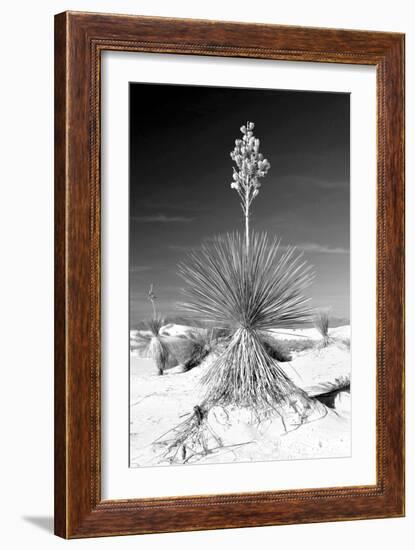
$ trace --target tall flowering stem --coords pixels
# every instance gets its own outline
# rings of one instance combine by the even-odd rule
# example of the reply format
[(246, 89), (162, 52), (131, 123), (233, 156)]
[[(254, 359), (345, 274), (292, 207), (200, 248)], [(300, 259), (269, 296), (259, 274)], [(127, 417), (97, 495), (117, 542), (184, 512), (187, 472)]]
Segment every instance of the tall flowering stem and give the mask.
[(153, 288), (153, 284), (151, 284), (150, 289), (148, 294), (148, 298), (152, 304), (153, 312), (153, 318), (155, 319), (157, 318), (155, 302), (157, 298), (157, 297), (154, 292)]
[(245, 245), (248, 254), (250, 241), (249, 230), (249, 226), (250, 208), (253, 201), (258, 194), (261, 184), (260, 179), (264, 177), (268, 172), (270, 165), (269, 161), (259, 152), (260, 140), (254, 136), (253, 132), (255, 124), (249, 121), (239, 129), (243, 135), (241, 139), (236, 139), (234, 150), (229, 154), (236, 165), (233, 169), (233, 180), (230, 187), (237, 191), (241, 200), (241, 205), (245, 218)]

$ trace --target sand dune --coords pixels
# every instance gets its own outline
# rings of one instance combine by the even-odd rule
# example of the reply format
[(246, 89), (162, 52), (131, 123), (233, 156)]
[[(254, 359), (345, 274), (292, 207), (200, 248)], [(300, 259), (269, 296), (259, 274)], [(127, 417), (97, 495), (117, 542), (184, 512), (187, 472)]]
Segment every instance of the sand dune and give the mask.
[[(317, 402), (312, 419), (301, 425), (284, 426), (279, 418), (272, 418), (259, 424), (251, 419), (249, 410), (215, 407), (209, 412), (209, 422), (221, 436), (224, 447), (201, 458), (198, 462), (206, 463), (259, 460), (279, 460), (350, 456), (350, 395), (346, 390), (335, 396), (333, 409)], [(214, 358), (208, 357), (202, 365), (187, 372), (181, 372), (179, 367), (167, 370), (164, 376), (157, 376), (153, 360), (140, 358), (133, 350), (130, 359), (130, 402), (131, 424), (130, 429), (131, 467), (160, 465), (169, 463), (161, 460), (160, 448), (152, 443), (173, 427), (182, 422), (203, 399), (203, 388), (199, 380)], [(316, 340), (315, 348), (292, 353), (292, 361), (279, 364), (290, 378), (312, 396), (342, 379), (350, 379), (350, 352), (344, 341), (350, 339), (350, 326), (343, 326), (331, 330), (332, 343), (326, 348), (318, 347), (319, 333), (313, 328), (275, 331), (278, 338), (295, 340), (301, 337)], [(162, 328), (171, 336), (180, 336), (192, 329), (182, 325), (170, 325)], [(138, 336), (132, 330), (131, 339), (132, 343)]]

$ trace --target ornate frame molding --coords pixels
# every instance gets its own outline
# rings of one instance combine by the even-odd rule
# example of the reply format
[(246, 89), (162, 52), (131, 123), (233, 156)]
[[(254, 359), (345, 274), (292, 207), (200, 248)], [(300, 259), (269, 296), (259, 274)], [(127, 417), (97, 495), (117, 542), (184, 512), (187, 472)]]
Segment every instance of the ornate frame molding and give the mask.
[[(55, 533), (65, 538), (281, 524), (400, 516), (404, 514), (404, 138), (404, 36), (399, 34), (145, 17), (65, 12), (55, 17), (55, 384)], [(100, 280), (100, 92), (101, 52), (106, 50), (132, 51), (375, 65), (377, 70), (377, 358), (377, 483), (373, 486), (342, 487), (323, 489), (110, 501), (101, 501)]]

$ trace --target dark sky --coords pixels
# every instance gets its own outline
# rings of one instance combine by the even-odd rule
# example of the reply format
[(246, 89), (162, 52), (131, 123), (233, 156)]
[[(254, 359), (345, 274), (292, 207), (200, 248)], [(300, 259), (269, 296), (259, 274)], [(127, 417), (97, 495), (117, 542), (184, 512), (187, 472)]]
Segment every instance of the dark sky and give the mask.
[(151, 305), (146, 298), (150, 284), (154, 282), (160, 314), (175, 315), (175, 304), (180, 298), (181, 281), (176, 272), (176, 267), (188, 250), (211, 236), (237, 229), (243, 232), (243, 216), (236, 191), (231, 189), (232, 163), (229, 154), (233, 148), (235, 139), (241, 137), (239, 127), (248, 120), (255, 122), (255, 134), (261, 141), (260, 150), (272, 165), (252, 206), (252, 227), (280, 237), (283, 245), (296, 245), (315, 267), (316, 278), (309, 292), (315, 307), (331, 307), (333, 317), (349, 319), (349, 228), (350, 218), (349, 155), (349, 94), (167, 85), (130, 83), (130, 325), (151, 315)]

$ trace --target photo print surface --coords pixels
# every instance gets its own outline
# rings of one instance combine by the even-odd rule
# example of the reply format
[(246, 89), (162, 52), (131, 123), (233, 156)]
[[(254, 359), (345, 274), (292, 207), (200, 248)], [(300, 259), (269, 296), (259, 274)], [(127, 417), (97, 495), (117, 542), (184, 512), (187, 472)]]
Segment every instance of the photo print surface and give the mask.
[(129, 236), (130, 344), (130, 467), (347, 457), (351, 455), (350, 320), (349, 306), (350, 254), (350, 95), (342, 93), (130, 83), (129, 99), (130, 225)]

